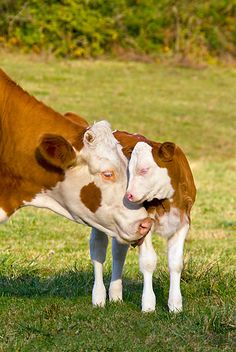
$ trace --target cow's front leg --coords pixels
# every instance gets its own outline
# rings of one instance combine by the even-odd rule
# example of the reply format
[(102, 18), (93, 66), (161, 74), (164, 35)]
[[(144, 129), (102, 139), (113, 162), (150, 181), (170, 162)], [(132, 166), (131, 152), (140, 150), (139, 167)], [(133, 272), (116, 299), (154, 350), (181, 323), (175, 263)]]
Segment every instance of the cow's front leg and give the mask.
[(110, 285), (109, 290), (109, 297), (110, 301), (122, 301), (122, 276), (123, 268), (127, 252), (129, 245), (120, 244), (114, 237), (112, 240), (112, 276)]
[(142, 298), (142, 312), (150, 312), (155, 310), (156, 298), (153, 289), (153, 283), (152, 281), (153, 273), (156, 268), (157, 260), (157, 256), (152, 245), (152, 235), (151, 230), (145, 238), (143, 244), (139, 248), (139, 263), (140, 271), (142, 272), (144, 281), (143, 291)]
[(184, 242), (189, 229), (189, 224), (185, 224), (182, 228), (175, 233), (168, 241), (168, 263), (170, 275), (170, 284), (168, 304), (169, 310), (170, 312), (174, 312), (176, 313), (182, 311), (182, 297), (180, 288), (180, 284), (181, 274), (183, 267), (183, 254)]
[(92, 303), (97, 306), (104, 307), (106, 299), (106, 290), (103, 281), (103, 264), (106, 258), (106, 253), (108, 242), (108, 238), (106, 234), (94, 228), (93, 228), (91, 232), (90, 243), (90, 252), (91, 258), (93, 262), (94, 268), (94, 284), (92, 292)]

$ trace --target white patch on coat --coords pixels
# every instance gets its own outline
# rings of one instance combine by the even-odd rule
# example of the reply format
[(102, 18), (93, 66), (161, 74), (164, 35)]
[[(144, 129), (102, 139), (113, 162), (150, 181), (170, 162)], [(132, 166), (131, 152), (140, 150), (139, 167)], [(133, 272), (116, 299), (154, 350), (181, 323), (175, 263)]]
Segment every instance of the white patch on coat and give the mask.
[[(135, 241), (142, 236), (136, 235), (140, 221), (147, 217), (146, 209), (134, 204), (131, 208), (125, 206), (123, 202), (123, 198), (126, 178), (115, 183), (102, 184), (101, 178), (99, 174), (91, 175), (89, 171), (88, 167), (85, 163), (84, 165), (72, 168), (68, 170), (64, 181), (57, 183), (55, 187), (50, 190), (44, 191), (36, 195), (32, 201), (28, 202), (24, 202), (24, 206), (32, 206), (49, 209), (71, 220), (94, 227), (112, 237), (116, 237), (118, 241)], [(100, 206), (95, 213), (89, 210), (83, 203), (80, 198), (81, 188), (93, 181), (95, 185), (100, 188), (102, 195), (102, 200)]]
[(0, 223), (3, 223), (7, 221), (8, 219), (7, 213), (1, 208), (0, 209)]
[(167, 238), (168, 238), (174, 234), (179, 228), (181, 223), (179, 210), (177, 208), (171, 207), (169, 212), (164, 213), (164, 215), (158, 217), (157, 219), (158, 219), (155, 223), (154, 228), (155, 226), (155, 231), (161, 236)]
[[(147, 217), (146, 210), (142, 207), (135, 205), (135, 204), (128, 207), (124, 204), (125, 185), (126, 175), (119, 175), (117, 182), (104, 182), (98, 172), (94, 175), (90, 174), (88, 165), (84, 165), (83, 167), (74, 168), (67, 171), (65, 180), (57, 185), (57, 187), (50, 191), (50, 195), (57, 200), (60, 204), (65, 205), (75, 221), (85, 223), (102, 231), (112, 237), (116, 237), (119, 241), (134, 241), (137, 236), (136, 232), (138, 228), (140, 221)], [(101, 191), (102, 198), (100, 206), (95, 213), (91, 212), (81, 201), (80, 196), (81, 188), (91, 182), (93, 182)]]
[(157, 165), (153, 157), (152, 152), (152, 147), (144, 142), (140, 142), (136, 144), (136, 145), (132, 153), (131, 158), (129, 164), (129, 182), (127, 192), (128, 193), (132, 194), (134, 202), (138, 202), (140, 203), (145, 200), (150, 201), (155, 198), (159, 199), (163, 199), (172, 197), (174, 193), (174, 190), (171, 184), (171, 180), (168, 174), (167, 168), (162, 168)]
[(69, 212), (58, 202), (47, 194), (47, 191), (42, 191), (41, 193), (37, 194), (36, 195), (30, 202), (26, 201), (25, 201), (22, 203), (26, 206), (32, 206), (40, 208), (45, 208), (51, 210), (56, 213), (65, 217), (71, 220), (73, 220), (73, 218)]

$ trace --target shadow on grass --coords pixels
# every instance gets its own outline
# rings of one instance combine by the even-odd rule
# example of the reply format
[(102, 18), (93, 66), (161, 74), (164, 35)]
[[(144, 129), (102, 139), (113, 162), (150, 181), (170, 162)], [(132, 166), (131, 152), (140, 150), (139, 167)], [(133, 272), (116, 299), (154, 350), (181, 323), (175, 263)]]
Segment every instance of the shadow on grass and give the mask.
[[(124, 278), (123, 283), (123, 298), (124, 302), (129, 302), (136, 305), (139, 309), (141, 308), (141, 304), (143, 287), (143, 282), (131, 280), (127, 278)], [(158, 308), (164, 311), (167, 311), (167, 298), (162, 281), (156, 278), (153, 281), (153, 287), (156, 298)]]
[[(70, 270), (44, 279), (36, 274), (24, 274), (16, 277), (0, 276), (0, 296), (4, 297), (25, 297), (29, 298), (42, 297), (53, 297), (72, 298), (84, 296), (91, 296), (94, 276), (92, 271), (76, 271)], [(139, 281), (131, 280), (128, 278), (124, 277), (123, 282), (123, 299), (125, 302), (129, 302), (140, 308), (141, 304), (142, 290), (143, 283)], [(158, 306), (162, 309), (166, 310), (166, 297), (164, 297), (164, 289), (160, 281), (155, 278), (154, 285), (154, 289), (158, 302)], [(110, 280), (110, 275), (106, 274), (104, 277), (104, 282), (107, 289), (108, 289)]]

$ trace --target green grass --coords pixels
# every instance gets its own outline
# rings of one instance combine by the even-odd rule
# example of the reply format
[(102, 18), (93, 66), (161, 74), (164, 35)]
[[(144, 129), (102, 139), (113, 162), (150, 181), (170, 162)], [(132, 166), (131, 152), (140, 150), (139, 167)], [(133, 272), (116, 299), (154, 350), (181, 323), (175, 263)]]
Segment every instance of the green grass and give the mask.
[[(94, 309), (91, 304), (91, 293), (93, 281), (93, 269), (89, 257), (89, 228), (70, 222), (47, 211), (30, 208), (17, 212), (8, 223), (0, 227), (0, 351), (204, 351), (235, 351), (235, 264), (236, 197), (235, 193), (236, 175), (236, 68), (210, 68), (198, 70), (168, 67), (151, 64), (102, 61), (60, 61), (0, 53), (1, 67), (32, 94), (60, 112), (74, 111), (91, 121), (107, 118), (114, 128), (142, 133), (157, 141), (171, 140), (179, 144), (189, 157), (198, 189), (197, 200), (192, 213), (192, 229), (185, 246), (185, 267), (182, 279), (182, 288), (184, 299), (184, 312), (175, 316), (167, 312), (168, 274), (165, 253), (165, 242), (158, 237), (154, 236), (154, 245), (159, 257), (158, 268), (154, 276), (154, 289), (157, 296), (156, 313), (143, 315), (140, 310), (142, 287), (142, 277), (138, 270), (137, 248), (129, 251), (124, 274), (124, 304), (107, 304), (106, 309)], [(111, 256), (109, 247), (105, 271), (105, 282), (108, 287), (111, 270)]]

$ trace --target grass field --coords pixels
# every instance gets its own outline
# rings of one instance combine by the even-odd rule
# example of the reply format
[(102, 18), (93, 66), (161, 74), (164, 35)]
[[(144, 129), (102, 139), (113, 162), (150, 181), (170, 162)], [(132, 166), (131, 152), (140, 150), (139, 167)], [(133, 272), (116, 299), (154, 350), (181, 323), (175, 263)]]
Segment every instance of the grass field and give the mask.
[[(89, 255), (89, 228), (65, 220), (47, 211), (30, 208), (17, 212), (8, 223), (0, 227), (0, 351), (143, 351), (236, 351), (235, 288), (236, 243), (235, 239), (236, 217), (236, 69), (217, 67), (198, 70), (160, 66), (152, 64), (99, 61), (45, 61), (40, 58), (0, 53), (0, 65), (8, 74), (33, 95), (60, 112), (75, 111), (92, 122), (103, 118), (108, 119), (114, 128), (137, 132), (159, 141), (172, 140), (184, 149), (191, 163), (198, 191), (197, 200), (192, 213), (192, 229), (185, 246), (185, 266), (182, 279), (182, 289), (184, 300), (184, 312), (177, 315), (169, 314), (167, 308), (168, 286), (168, 274), (165, 253), (165, 242), (155, 235), (154, 245), (159, 257), (158, 268), (154, 276), (154, 289), (157, 296), (157, 312), (143, 315), (140, 311), (142, 287), (142, 277), (138, 270), (138, 249), (129, 250), (124, 275), (124, 304), (107, 304), (105, 309), (93, 308), (91, 304), (91, 293), (93, 281), (93, 270)], [(108, 286), (111, 269), (111, 257), (109, 249), (105, 269), (105, 281)]]

